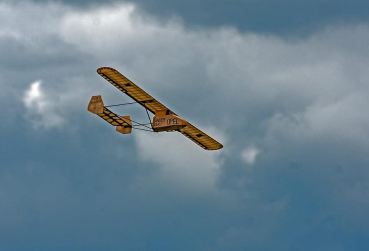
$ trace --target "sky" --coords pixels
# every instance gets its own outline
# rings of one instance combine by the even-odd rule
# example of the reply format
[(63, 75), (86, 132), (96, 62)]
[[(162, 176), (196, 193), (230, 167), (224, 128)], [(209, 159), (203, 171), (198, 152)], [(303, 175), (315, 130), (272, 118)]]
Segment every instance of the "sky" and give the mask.
[[(367, 1), (290, 0), (174, 1), (29, 1), (0, 1), (0, 107), (4, 108), (0, 126), (0, 251), (87, 250), (312, 250), (369, 250), (369, 115), (366, 111), (369, 104), (369, 18)], [(87, 111), (87, 105), (92, 95), (102, 95), (107, 105), (132, 101), (96, 74), (96, 69), (102, 66), (114, 67), (181, 116), (219, 140), (225, 147), (219, 151), (205, 151), (180, 134), (133, 131), (131, 135), (117, 134), (112, 126)], [(143, 121), (147, 115), (139, 106), (115, 108), (115, 112)]]

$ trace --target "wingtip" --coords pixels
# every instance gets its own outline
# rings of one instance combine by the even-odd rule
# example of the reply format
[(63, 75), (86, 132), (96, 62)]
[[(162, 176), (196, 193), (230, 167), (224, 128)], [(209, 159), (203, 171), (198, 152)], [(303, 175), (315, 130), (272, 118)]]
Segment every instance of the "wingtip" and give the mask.
[(215, 148), (209, 149), (207, 150), (213, 150), (213, 151), (222, 149), (223, 147), (223, 145), (221, 144)]
[(105, 66), (97, 68), (97, 73), (99, 73), (99, 74), (103, 72), (105, 71), (103, 70), (112, 70), (117, 71), (117, 70), (111, 67)]
[(210, 151), (214, 151), (219, 150), (223, 148), (223, 145), (218, 142), (218, 145), (211, 147), (212, 148), (207, 147), (203, 147), (203, 149)]

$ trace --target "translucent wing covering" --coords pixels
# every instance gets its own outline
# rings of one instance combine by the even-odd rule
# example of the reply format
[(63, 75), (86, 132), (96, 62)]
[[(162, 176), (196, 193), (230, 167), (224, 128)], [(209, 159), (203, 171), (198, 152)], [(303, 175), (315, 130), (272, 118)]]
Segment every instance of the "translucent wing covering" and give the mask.
[(100, 75), (121, 91), (129, 96), (148, 110), (155, 114), (157, 111), (170, 110), (165, 106), (151, 96), (115, 69), (108, 67), (102, 67), (97, 70), (98, 74)]
[(209, 136), (208, 135), (189, 123), (188, 122), (187, 126), (180, 130), (178, 131), (180, 132), (187, 137), (197, 144), (201, 147), (207, 150), (216, 150), (220, 149), (224, 146), (218, 142), (214, 139)]

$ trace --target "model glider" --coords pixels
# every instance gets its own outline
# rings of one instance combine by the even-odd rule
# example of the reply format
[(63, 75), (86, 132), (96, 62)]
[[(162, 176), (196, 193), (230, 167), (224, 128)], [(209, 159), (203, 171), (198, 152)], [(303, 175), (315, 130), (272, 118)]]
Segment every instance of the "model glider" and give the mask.
[[(119, 105), (124, 105), (136, 103), (142, 105), (145, 109), (150, 122), (145, 124), (132, 120), (130, 116), (120, 116), (110, 110), (109, 107), (117, 105), (105, 106), (101, 96), (92, 96), (87, 110), (97, 115), (112, 125), (115, 126), (117, 131), (123, 134), (127, 134), (131, 133), (132, 129), (146, 130), (156, 132), (171, 131), (175, 131), (179, 132), (206, 150), (215, 150), (220, 149), (224, 146), (214, 139), (191, 124), (187, 121), (176, 114), (164, 105), (135, 84), (115, 69), (108, 67), (102, 67), (97, 69), (98, 74), (104, 78), (114, 86), (127, 95), (132, 98), (135, 102), (120, 104)], [(149, 111), (154, 114), (152, 122), (148, 112)]]

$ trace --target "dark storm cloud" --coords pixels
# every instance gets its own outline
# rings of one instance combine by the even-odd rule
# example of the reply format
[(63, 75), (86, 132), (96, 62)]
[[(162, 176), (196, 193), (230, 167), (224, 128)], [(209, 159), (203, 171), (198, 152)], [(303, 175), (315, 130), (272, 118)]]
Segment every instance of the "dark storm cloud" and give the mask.
[(209, 0), (203, 1), (162, 1), (146, 0), (138, 0), (137, 2), (145, 9), (160, 16), (180, 15), (189, 25), (195, 25), (215, 27), (221, 25), (228, 25), (237, 27), (241, 30), (258, 31), (274, 33), (297, 33), (302, 34), (319, 28), (323, 25), (335, 23), (362, 21), (368, 20), (369, 15), (366, 10), (369, 6), (368, 2), (364, 0), (356, 0), (348, 2), (344, 0), (335, 1), (319, 0), (308, 1), (300, 0), (284, 0), (280, 1), (272, 0), (247, 0), (213, 1)]
[[(174, 16), (178, 16), (183, 19), (186, 25), (191, 26), (210, 27), (225, 26), (233, 26), (243, 31), (253, 31), (286, 34), (297, 34), (301, 35), (312, 32), (326, 25), (347, 23), (366, 22), (369, 20), (369, 14), (367, 10), (369, 7), (368, 1), (360, 0), (347, 1), (343, 0), (332, 1), (326, 0), (314, 0), (310, 1), (300, 0), (236, 0), (227, 1), (223, 0), (218, 1), (204, 0), (200, 1), (192, 0), (185, 1), (177, 0), (173, 1), (171, 0), (157, 1), (153, 0), (117, 1), (85, 1), (81, 0), (77, 1), (64, 0), (63, 2), (77, 7), (81, 7), (101, 5), (112, 3), (130, 2), (136, 4), (149, 13), (154, 15), (159, 18), (166, 19)], [(37, 2), (46, 2), (41, 0)]]

